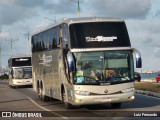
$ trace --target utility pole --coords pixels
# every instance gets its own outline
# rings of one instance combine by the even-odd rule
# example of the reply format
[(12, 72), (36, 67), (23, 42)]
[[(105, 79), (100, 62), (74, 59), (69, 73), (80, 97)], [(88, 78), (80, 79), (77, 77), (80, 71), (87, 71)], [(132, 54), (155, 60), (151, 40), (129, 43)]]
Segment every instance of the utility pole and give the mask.
[(29, 37), (30, 39), (30, 33), (28, 29), (28, 32), (26, 34), (20, 33), (18, 34), (21, 34), (27, 37), (28, 43), (28, 48), (29, 56), (31, 54), (31, 50), (30, 41)]
[(78, 1), (78, 17), (80, 17), (80, 4), (79, 0)]
[(80, 0), (70, 0), (78, 4), (78, 17), (80, 17)]
[(2, 73), (3, 72), (2, 67), (2, 62), (1, 64), (2, 60), (2, 50), (4, 48), (2, 48), (0, 43), (0, 73)]
[(1, 67), (1, 63), (2, 55), (1, 50), (2, 50), (0, 45), (0, 69)]
[(2, 51), (1, 42), (0, 45), (0, 71), (1, 69), (1, 65), (2, 55)]
[[(5, 41), (1, 39), (0, 42), (0, 67), (2, 67), (2, 63), (3, 59), (2, 61), (3, 54), (3, 50), (4, 52), (7, 47), (4, 45), (3, 41)], [(4, 38), (3, 37), (3, 39), (4, 39)], [(6, 51), (7, 53), (7, 50)]]
[(13, 55), (13, 43), (19, 39), (14, 40), (12, 39), (9, 40), (10, 48), (10, 53), (12, 57)]
[(26, 26), (26, 30), (27, 28), (28, 30), (26, 33), (18, 33), (21, 34), (26, 37), (27, 37), (28, 43), (28, 52), (30, 56), (31, 52), (31, 48), (30, 37), (31, 35), (29, 31), (29, 24)]
[(0, 70), (2, 66), (1, 61), (2, 63), (2, 50), (5, 49), (1, 47), (1, 43), (0, 45)]

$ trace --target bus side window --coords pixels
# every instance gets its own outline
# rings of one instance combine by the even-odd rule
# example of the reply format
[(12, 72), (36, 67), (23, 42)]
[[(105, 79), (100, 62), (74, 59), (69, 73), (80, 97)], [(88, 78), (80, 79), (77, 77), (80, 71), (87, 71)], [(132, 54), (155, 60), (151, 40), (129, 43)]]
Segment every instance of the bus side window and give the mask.
[(56, 27), (56, 31), (57, 35), (56, 39), (57, 45), (58, 48), (62, 48), (61, 44), (62, 46), (62, 30), (61, 26), (57, 26), (59, 27)]
[(62, 40), (63, 48), (68, 48), (68, 38), (69, 40), (68, 33), (69, 35), (68, 31), (68, 27), (67, 24), (63, 24), (62, 27)]
[(57, 28), (57, 46), (60, 48), (64, 47), (62, 48), (68, 48), (68, 38), (69, 40), (68, 33), (69, 35), (68, 30), (68, 26), (65, 24), (62, 25), (58, 27)]
[(62, 26), (60, 26), (60, 31), (59, 44), (60, 46), (58, 47), (62, 48)]
[(43, 47), (43, 52), (45, 50), (49, 50), (49, 40), (47, 39), (48, 33), (48, 31), (44, 31), (46, 32), (43, 32), (43, 41), (42, 39), (43, 43), (42, 41)]
[(38, 40), (39, 36), (38, 38), (39, 34), (35, 36), (35, 52), (38, 52), (39, 51), (38, 46), (39, 48), (39, 38)]
[(32, 53), (35, 52), (35, 45), (34, 38), (33, 35), (31, 39), (32, 47)]
[(56, 36), (57, 38), (56, 33), (57, 35), (56, 31), (57, 33), (56, 28), (54, 28), (50, 30), (50, 38), (52, 46), (52, 50), (53, 49), (57, 48), (57, 45), (56, 38), (57, 40)]

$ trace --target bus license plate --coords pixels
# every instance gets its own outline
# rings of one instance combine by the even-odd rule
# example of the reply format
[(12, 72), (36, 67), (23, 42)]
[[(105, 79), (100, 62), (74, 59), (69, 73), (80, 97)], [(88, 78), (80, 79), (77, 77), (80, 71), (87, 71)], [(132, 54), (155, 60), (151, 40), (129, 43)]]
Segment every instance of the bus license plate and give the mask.
[(101, 99), (101, 102), (110, 102), (112, 100), (110, 99), (104, 98), (106, 99)]
[(102, 102), (110, 102), (112, 100), (109, 98), (98, 98), (93, 100), (95, 101), (99, 102), (97, 101)]

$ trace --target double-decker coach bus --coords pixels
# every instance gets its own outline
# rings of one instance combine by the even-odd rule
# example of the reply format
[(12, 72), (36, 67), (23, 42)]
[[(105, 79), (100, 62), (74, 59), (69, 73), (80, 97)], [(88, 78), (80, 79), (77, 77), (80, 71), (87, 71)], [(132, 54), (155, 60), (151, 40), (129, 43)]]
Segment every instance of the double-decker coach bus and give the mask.
[(125, 23), (123, 19), (100, 18), (94, 17), (92, 18), (70, 18), (60, 21), (49, 27), (36, 33), (32, 37), (32, 48), (33, 86), (34, 90), (38, 92), (40, 98), (44, 101), (51, 97), (63, 101), (66, 108), (72, 108), (73, 106), (111, 103), (112, 107), (116, 107), (119, 108), (123, 102), (129, 102), (134, 100), (134, 66), (133, 53), (135, 58), (137, 68), (141, 68), (141, 55), (136, 49), (132, 48)]
[(8, 62), (9, 72), (9, 86), (14, 88), (18, 86), (25, 86), (23, 85), (27, 86), (25, 85), (30, 86), (32, 86), (32, 71), (31, 60), (31, 56), (27, 55), (22, 55), (24, 56), (11, 56), (13, 57), (9, 58)]

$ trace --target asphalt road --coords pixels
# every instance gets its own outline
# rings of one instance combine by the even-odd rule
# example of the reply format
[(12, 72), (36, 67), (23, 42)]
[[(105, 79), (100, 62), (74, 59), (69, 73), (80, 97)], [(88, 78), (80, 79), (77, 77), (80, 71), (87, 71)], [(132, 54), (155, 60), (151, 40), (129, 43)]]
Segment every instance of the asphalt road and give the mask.
[[(11, 112), (12, 118), (13, 119), (17, 120), (18, 119), (28, 119), (32, 120), (38, 119), (36, 120), (46, 119), (44, 120), (51, 119), (72, 119), (83, 120), (81, 119), (87, 120), (91, 119), (93, 120), (102, 119), (106, 120), (106, 118), (113, 119), (113, 120), (122, 119), (137, 119), (139, 120), (154, 119), (158, 120), (160, 118), (160, 99), (152, 97), (144, 96), (136, 94), (136, 98), (133, 102), (129, 103), (123, 103), (120, 109), (115, 109), (111, 108), (110, 104), (95, 105), (83, 106), (70, 110), (66, 110), (62, 102), (57, 100), (53, 100), (48, 102), (43, 102), (39, 99), (38, 94), (34, 92), (32, 88), (26, 87), (24, 87), (13, 89), (8, 86), (8, 81), (0, 81), (0, 116), (5, 116), (5, 120), (6, 119), (10, 120), (11, 118), (10, 117), (6, 117), (6, 112)], [(39, 118), (34, 118), (32, 117), (36, 116)], [(0, 119), (4, 119), (4, 117), (0, 117)], [(159, 117), (155, 117), (157, 114)], [(153, 117), (148, 117), (150, 115)]]

